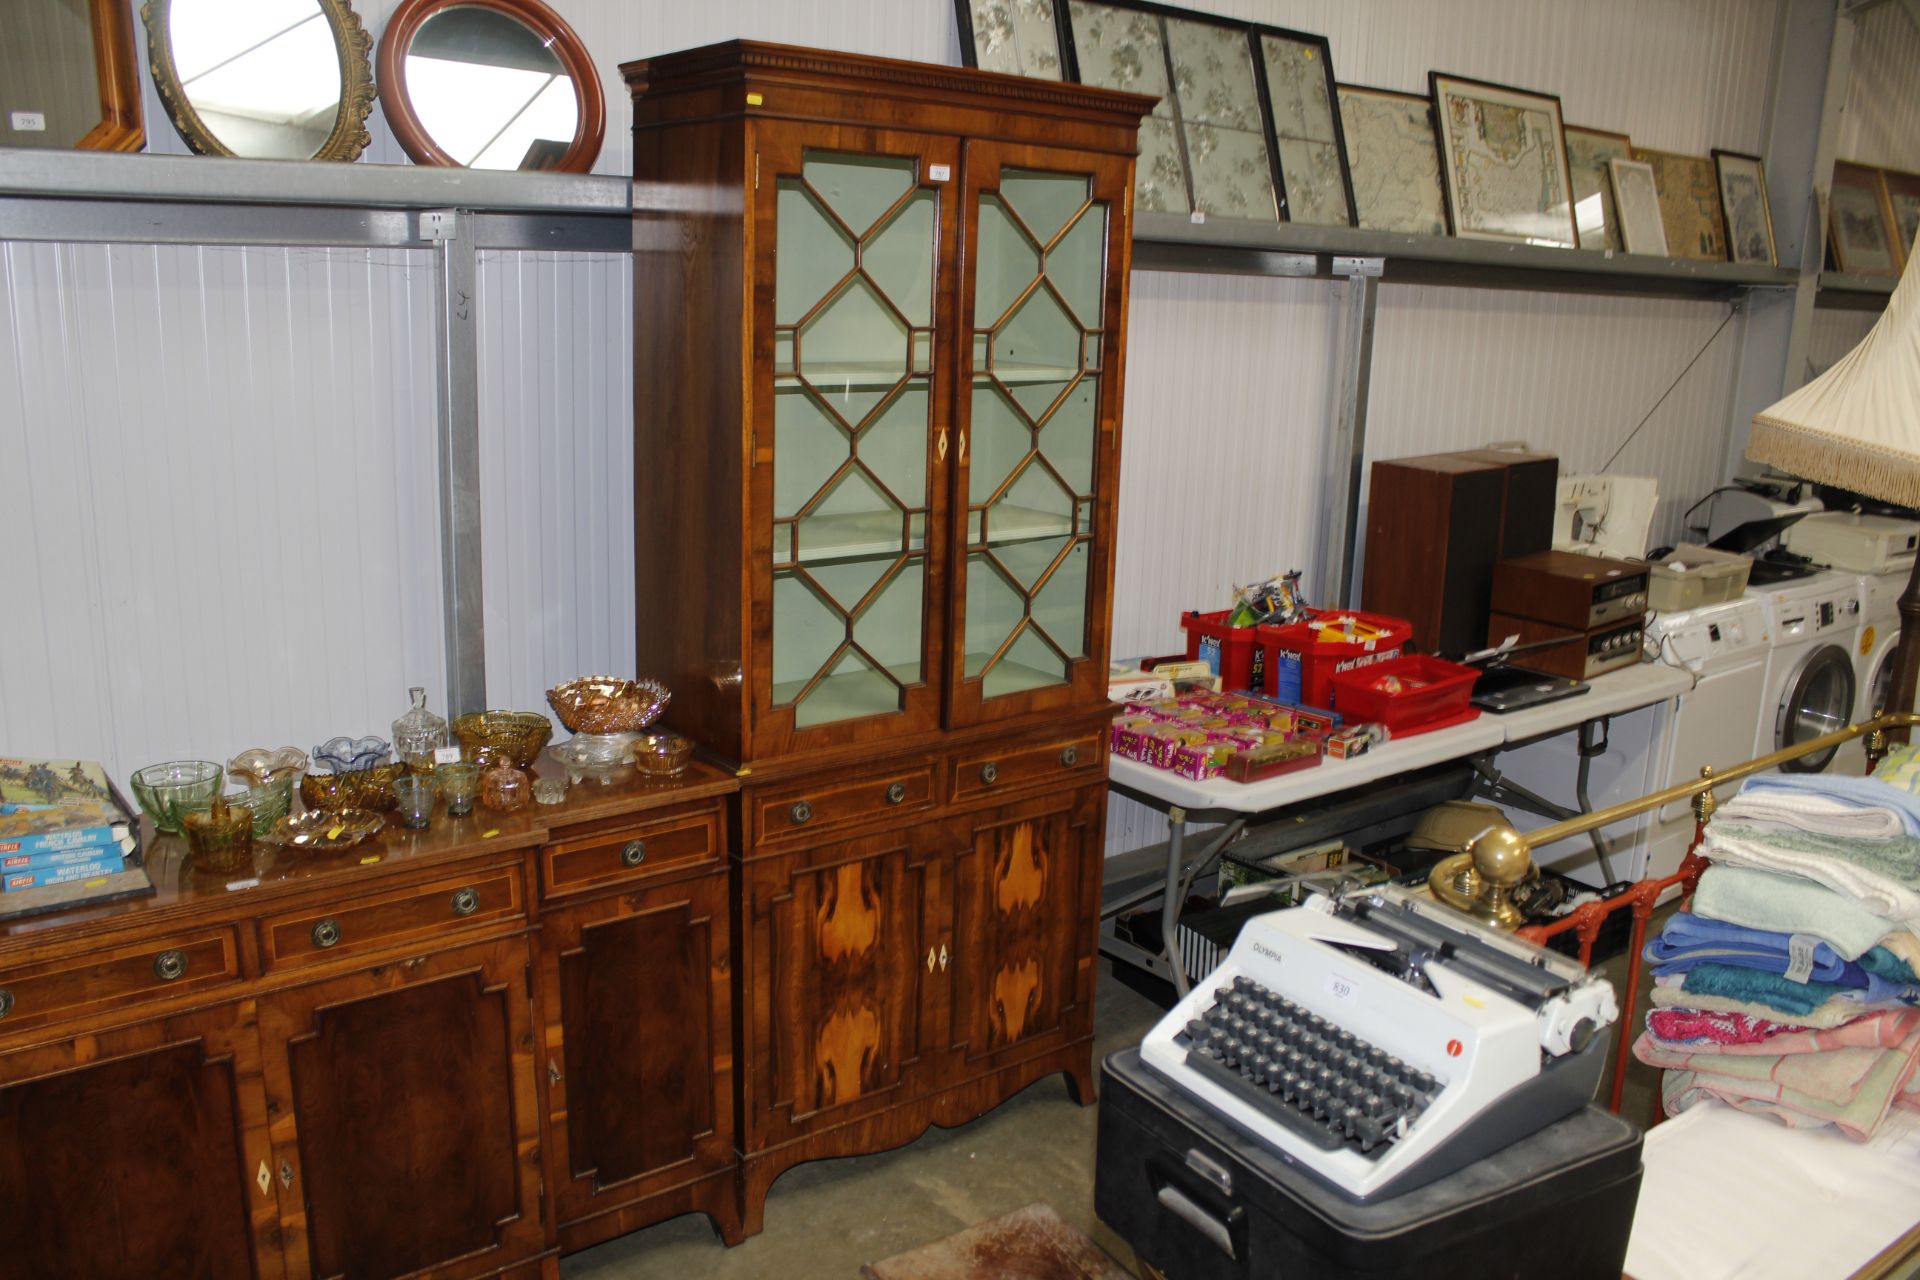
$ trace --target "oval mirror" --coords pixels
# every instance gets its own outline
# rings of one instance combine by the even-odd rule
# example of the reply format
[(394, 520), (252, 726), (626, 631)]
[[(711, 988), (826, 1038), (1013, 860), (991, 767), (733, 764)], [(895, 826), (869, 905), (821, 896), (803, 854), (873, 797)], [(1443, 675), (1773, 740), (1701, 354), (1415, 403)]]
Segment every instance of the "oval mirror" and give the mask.
[(352, 160), (369, 144), (365, 124), (374, 92), (369, 56), (371, 41), (348, 0), (149, 0), (142, 8), (156, 89), (186, 144), (196, 153), (250, 158)]
[(589, 171), (603, 143), (605, 119), (603, 92), (590, 58), (574, 30), (540, 0), (402, 0), (382, 35), (379, 54), (379, 83), (389, 123), (402, 146), (417, 163), (491, 169)]

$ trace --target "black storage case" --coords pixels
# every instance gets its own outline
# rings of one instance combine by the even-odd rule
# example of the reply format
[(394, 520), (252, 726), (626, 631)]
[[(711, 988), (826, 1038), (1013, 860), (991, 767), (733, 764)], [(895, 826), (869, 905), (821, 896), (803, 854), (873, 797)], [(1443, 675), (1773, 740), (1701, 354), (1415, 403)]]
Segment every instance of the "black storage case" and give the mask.
[(1099, 1113), (1095, 1203), (1097, 1216), (1170, 1280), (1275, 1277), (1339, 1280), (1349, 1277), (1414, 1277), (1418, 1280), (1617, 1280), (1621, 1275), (1642, 1172), (1640, 1130), (1602, 1109), (1588, 1107), (1458, 1172), (1404, 1194), (1367, 1202), (1352, 1200), (1211, 1111), (1142, 1063), (1136, 1048), (1105, 1059)]

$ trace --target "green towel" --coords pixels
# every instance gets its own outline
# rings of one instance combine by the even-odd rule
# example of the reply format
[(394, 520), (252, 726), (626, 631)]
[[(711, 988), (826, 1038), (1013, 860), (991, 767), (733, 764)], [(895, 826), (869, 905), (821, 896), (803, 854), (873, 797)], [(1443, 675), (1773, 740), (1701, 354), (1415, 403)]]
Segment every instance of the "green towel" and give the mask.
[(1750, 928), (1788, 934), (1805, 934), (1827, 942), (1842, 959), (1857, 959), (1899, 924), (1873, 912), (1835, 891), (1810, 880), (1750, 868), (1715, 865), (1705, 871), (1699, 881), (1691, 909), (1698, 915)]
[(1915, 972), (1906, 961), (1884, 947), (1876, 946), (1859, 956), (1858, 962), (1866, 971), (1898, 984), (1914, 984), (1916, 980)]

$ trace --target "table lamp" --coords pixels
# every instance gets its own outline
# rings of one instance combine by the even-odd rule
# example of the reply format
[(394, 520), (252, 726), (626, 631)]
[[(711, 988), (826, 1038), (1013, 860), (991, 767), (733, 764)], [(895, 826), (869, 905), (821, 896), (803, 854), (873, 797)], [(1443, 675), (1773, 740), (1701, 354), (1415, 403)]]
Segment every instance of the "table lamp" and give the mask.
[[(1920, 283), (1914, 261), (1912, 254), (1883, 314), (1863, 341), (1823, 374), (1754, 416), (1746, 457), (1816, 482), (1830, 484), (1908, 507), (1920, 507)], [(1874, 710), (1912, 710), (1920, 674), (1920, 561), (1920, 557), (1897, 604), (1901, 620), (1890, 706)], [(1906, 741), (1907, 729), (1889, 730), (1889, 735)]]

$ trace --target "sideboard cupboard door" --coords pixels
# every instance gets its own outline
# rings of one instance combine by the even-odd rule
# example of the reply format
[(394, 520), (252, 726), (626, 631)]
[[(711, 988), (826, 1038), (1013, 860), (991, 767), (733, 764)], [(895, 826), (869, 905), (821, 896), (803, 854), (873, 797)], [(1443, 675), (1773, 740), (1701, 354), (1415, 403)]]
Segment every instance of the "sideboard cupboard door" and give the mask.
[(261, 1001), (262, 1064), (270, 1104), (289, 1270), (302, 1277), (383, 1280), (429, 1268), (448, 1280), (491, 1272), (540, 1253), (544, 1245), (530, 1002), (531, 962), (524, 938), (514, 938), (396, 962), (355, 975), (275, 994)]
[(283, 1274), (277, 1238), (277, 1199), (272, 1185), (257, 1182), (271, 1164), (265, 1104), (257, 1078), (255, 1029), (247, 1007), (232, 1004), (0, 1056), (0, 1274), (14, 1280), (151, 1280), (155, 1277), (190, 1276), (214, 1280), (271, 1280)]
[(952, 985), (951, 1012), (956, 1078), (973, 1078), (1014, 1060), (1058, 1048), (1091, 1032), (1096, 939), (1088, 922), (1097, 920), (1101, 879), (1104, 787), (1056, 793), (955, 819), (961, 845), (953, 871)]
[(753, 376), (748, 574), (754, 632), (751, 664), (754, 750), (776, 756), (939, 728), (944, 584), (946, 469), (950, 452), (952, 290), (958, 147), (953, 139), (887, 130), (771, 123), (755, 130)]
[(951, 588), (950, 722), (956, 726), (1099, 703), (1104, 698), (1121, 402), (1122, 333), (1130, 242), (1126, 231), (1131, 163), (1119, 157), (970, 139), (964, 166), (965, 270), (960, 285), (961, 332), (954, 503), (957, 546)]
[(747, 921), (743, 1006), (747, 1101), (744, 1151), (753, 1152), (920, 1098), (930, 1087), (928, 1050), (938, 1045), (928, 1004), (938, 966), (934, 911), (940, 826), (828, 844), (788, 856), (750, 860), (741, 866)]
[(547, 1053), (538, 1065), (548, 1079), (548, 1163), (555, 1186), (558, 1221), (565, 1225), (733, 1165), (731, 960), (728, 920), (728, 875), (723, 871), (549, 911), (542, 924)]

